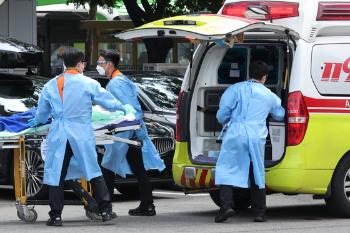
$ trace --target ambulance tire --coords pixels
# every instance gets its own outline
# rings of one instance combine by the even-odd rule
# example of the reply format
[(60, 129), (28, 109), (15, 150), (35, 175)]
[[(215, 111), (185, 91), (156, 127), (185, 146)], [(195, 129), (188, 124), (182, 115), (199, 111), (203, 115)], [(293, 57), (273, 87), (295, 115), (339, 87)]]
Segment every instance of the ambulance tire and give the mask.
[[(331, 186), (331, 196), (325, 199), (327, 208), (333, 215), (340, 217), (344, 217), (349, 218), (350, 216), (350, 202), (349, 198), (350, 193), (348, 190), (348, 196), (346, 195), (345, 188), (345, 182), (350, 183), (350, 156), (345, 156), (338, 165), (333, 175)], [(349, 190), (350, 186), (347, 187)]]
[[(237, 188), (235, 188), (234, 191), (233, 199), (234, 203), (234, 210), (237, 212), (241, 212), (245, 211), (250, 207), (251, 203), (250, 197), (250, 193), (249, 189)], [(221, 207), (220, 197), (220, 193), (218, 188), (217, 190), (209, 191), (210, 196), (213, 201), (217, 206)]]

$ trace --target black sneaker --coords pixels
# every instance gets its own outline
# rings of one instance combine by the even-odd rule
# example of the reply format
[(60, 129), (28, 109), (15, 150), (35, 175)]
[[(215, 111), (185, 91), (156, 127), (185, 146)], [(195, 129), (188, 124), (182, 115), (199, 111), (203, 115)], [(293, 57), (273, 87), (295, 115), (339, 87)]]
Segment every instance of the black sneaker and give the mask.
[(117, 214), (115, 212), (111, 211), (106, 211), (108, 212), (101, 212), (102, 220), (104, 222), (111, 220), (117, 217)]
[(254, 222), (266, 222), (266, 220), (265, 216), (257, 216), (254, 218)]
[(147, 206), (149, 207), (142, 207), (142, 205), (134, 209), (130, 209), (128, 213), (132, 216), (155, 216), (156, 214), (155, 208), (154, 204), (151, 204)]
[(47, 221), (46, 225), (49, 226), (62, 226), (62, 221), (61, 217), (52, 218), (50, 217)]
[(220, 209), (217, 214), (215, 218), (215, 222), (218, 223), (224, 222), (225, 221), (230, 217), (232, 217), (235, 213), (233, 209), (232, 208), (228, 208), (224, 209), (225, 208), (220, 208)]

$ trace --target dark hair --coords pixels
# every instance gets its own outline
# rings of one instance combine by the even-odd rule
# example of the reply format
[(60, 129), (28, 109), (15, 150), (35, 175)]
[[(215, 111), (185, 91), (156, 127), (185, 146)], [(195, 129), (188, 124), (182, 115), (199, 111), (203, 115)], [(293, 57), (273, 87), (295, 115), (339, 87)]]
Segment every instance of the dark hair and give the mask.
[(269, 73), (268, 65), (264, 62), (260, 60), (252, 61), (249, 67), (249, 75), (251, 79), (260, 80), (266, 75)]
[(105, 50), (101, 52), (100, 56), (101, 56), (107, 61), (111, 61), (116, 69), (119, 64), (120, 59), (120, 55), (118, 51), (117, 50), (113, 50), (111, 49), (109, 50)]
[(78, 49), (71, 47), (66, 47), (64, 48), (63, 57), (64, 63), (66, 67), (75, 67), (79, 62), (83, 62), (85, 59), (85, 54), (81, 51)]

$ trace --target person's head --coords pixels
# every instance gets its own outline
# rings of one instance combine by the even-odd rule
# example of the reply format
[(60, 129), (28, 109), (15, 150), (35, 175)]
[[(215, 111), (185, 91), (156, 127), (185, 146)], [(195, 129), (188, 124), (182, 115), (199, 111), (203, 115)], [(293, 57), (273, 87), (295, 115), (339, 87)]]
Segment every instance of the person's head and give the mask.
[(269, 71), (268, 66), (266, 63), (260, 60), (252, 61), (249, 67), (249, 75), (251, 79), (254, 79), (262, 83), (265, 83)]
[(85, 58), (85, 54), (81, 51), (78, 49), (71, 47), (67, 47), (64, 49), (63, 58), (64, 64), (67, 68), (68, 69), (75, 69), (82, 73), (84, 70), (86, 65)]
[(97, 66), (96, 68), (100, 75), (105, 75), (110, 78), (114, 70), (116, 70), (119, 64), (120, 59), (120, 55), (118, 51), (116, 50), (106, 50), (102, 52), (101, 53), (97, 62)]

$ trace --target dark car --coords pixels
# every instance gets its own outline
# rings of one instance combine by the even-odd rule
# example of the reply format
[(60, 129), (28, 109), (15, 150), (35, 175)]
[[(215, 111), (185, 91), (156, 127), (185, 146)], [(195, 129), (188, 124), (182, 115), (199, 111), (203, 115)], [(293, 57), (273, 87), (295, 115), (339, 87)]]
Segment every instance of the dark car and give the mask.
[[(152, 101), (153, 98), (158, 98), (163, 90), (163, 88), (159, 88), (159, 93), (148, 86), (147, 90), (152, 90), (153, 94), (143, 92), (144, 85), (140, 81), (139, 90), (139, 98), (143, 109), (145, 113), (144, 120), (150, 136), (166, 165), (166, 169), (162, 172), (150, 171), (151, 181), (154, 184), (168, 184), (173, 182), (171, 168), (175, 142), (174, 136), (175, 122), (175, 102), (167, 103), (167, 108), (162, 108)], [(41, 77), (30, 75), (22, 75), (4, 74), (0, 73), (0, 114), (2, 116), (24, 111), (37, 105), (38, 98), (44, 85), (48, 80)], [(46, 195), (46, 191), (42, 184), (43, 178), (43, 161), (40, 154), (40, 148), (28, 148), (26, 159), (32, 174), (37, 174), (27, 178), (27, 190), (30, 197), (40, 198)], [(13, 171), (13, 150), (5, 149), (7, 150), (0, 150), (0, 184), (12, 184)], [(136, 185), (136, 180), (131, 175), (125, 179), (118, 177), (116, 179), (116, 187), (121, 193), (128, 194), (135, 192)], [(173, 88), (175, 92), (179, 90), (181, 83), (181, 79), (177, 80), (178, 89)], [(98, 149), (99, 154), (103, 154), (103, 146)], [(99, 79), (103, 86), (105, 83), (103, 79)], [(162, 75), (164, 79), (168, 76)], [(141, 79), (137, 76), (135, 80)], [(174, 103), (174, 107), (169, 103)]]

